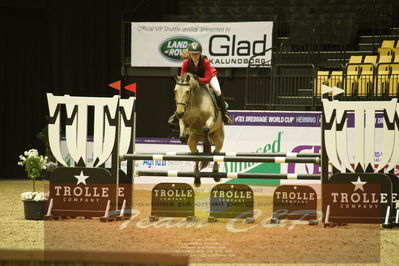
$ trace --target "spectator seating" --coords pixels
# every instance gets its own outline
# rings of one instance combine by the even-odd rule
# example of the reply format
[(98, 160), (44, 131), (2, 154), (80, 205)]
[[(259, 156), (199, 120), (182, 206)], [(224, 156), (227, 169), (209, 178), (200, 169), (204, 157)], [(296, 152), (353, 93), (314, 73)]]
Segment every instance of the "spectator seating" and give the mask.
[(345, 94), (346, 96), (350, 96), (355, 95), (358, 88), (358, 83), (360, 68), (360, 64), (362, 63), (363, 57), (364, 56), (351, 56), (348, 64), (346, 67), (346, 77), (345, 90)]
[(360, 65), (358, 89), (357, 94), (359, 96), (364, 96), (369, 95), (372, 93), (374, 85), (373, 79), (374, 75), (374, 67), (377, 61), (377, 56), (366, 56), (364, 60), (363, 64)]
[[(392, 55), (381, 55), (379, 59), (376, 69), (377, 73), (376, 78), (376, 95), (379, 96), (384, 95), (387, 90), (388, 90), (389, 84), (389, 79), (390, 71), (391, 67)], [(390, 93), (389, 94), (390, 96), (394, 96)]]
[(395, 40), (384, 40), (380, 48), (378, 48), (378, 53), (380, 56), (387, 55), (392, 55), (394, 47), (395, 47)]
[(399, 94), (399, 54), (396, 54), (391, 69), (391, 73), (389, 81), (389, 95), (392, 96), (396, 96), (396, 98)]

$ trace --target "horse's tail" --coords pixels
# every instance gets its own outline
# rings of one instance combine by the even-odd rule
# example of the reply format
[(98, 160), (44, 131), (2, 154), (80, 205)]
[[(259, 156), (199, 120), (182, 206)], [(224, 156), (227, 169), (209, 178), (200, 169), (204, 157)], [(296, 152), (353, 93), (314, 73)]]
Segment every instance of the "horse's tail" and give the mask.
[[(209, 153), (207, 154), (211, 153), (211, 145), (209, 141), (204, 141), (203, 144), (203, 153)], [(199, 167), (200, 165), (200, 170), (204, 169), (205, 168), (209, 165), (209, 161), (201, 161)]]

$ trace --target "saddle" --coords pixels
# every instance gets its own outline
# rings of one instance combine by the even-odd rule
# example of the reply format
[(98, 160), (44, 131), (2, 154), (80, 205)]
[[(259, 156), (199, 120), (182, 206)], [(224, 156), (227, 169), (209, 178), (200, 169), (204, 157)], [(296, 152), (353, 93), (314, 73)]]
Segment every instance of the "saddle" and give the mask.
[(214, 92), (210, 87), (209, 84), (202, 84), (202, 85), (204, 88), (209, 94), (212, 100), (213, 104), (215, 108), (215, 119), (216, 119), (220, 110), (220, 109), (217, 102), (217, 97)]

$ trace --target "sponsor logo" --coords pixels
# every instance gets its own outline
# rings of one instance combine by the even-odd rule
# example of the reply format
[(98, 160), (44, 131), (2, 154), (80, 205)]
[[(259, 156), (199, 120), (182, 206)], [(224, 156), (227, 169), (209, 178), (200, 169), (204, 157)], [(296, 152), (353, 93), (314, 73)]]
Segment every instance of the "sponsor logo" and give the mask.
[(183, 183), (159, 183), (154, 187), (152, 191), (151, 210), (151, 215), (155, 216), (164, 217), (175, 217), (194, 216), (195, 196), (194, 191), (190, 185)]
[(251, 42), (247, 40), (240, 40), (235, 34), (231, 36), (227, 35), (212, 35), (209, 40), (209, 54), (212, 56), (244, 56), (246, 57), (254, 55), (262, 55), (266, 49), (266, 44), (267, 36), (268, 35), (264, 34), (262, 39)]
[[(357, 181), (351, 182), (354, 186), (352, 193), (344, 192), (340, 191), (339, 193), (337, 192), (331, 193), (333, 203), (338, 205), (339, 208), (356, 209), (369, 208), (378, 208), (380, 207), (378, 203), (388, 203), (388, 193), (378, 193), (365, 191), (364, 186), (368, 183), (361, 180), (361, 176), (358, 176)], [(396, 193), (391, 194), (396, 202)]]
[[(273, 198), (273, 217), (280, 220), (290, 219), (307, 220), (317, 220), (317, 195), (314, 189), (310, 187), (306, 186), (298, 186), (284, 185), (278, 187), (274, 193)], [(304, 216), (304, 214), (308, 214)]]
[(182, 198), (189, 197), (193, 197), (193, 192), (192, 190), (182, 189), (154, 189), (154, 196), (157, 197), (173, 197)]
[(234, 190), (236, 191), (230, 190), (212, 190), (213, 197), (224, 198), (232, 199), (230, 198), (239, 199), (249, 199), (253, 197), (253, 195), (252, 191), (246, 191), (240, 190), (242, 191)]
[[(320, 174), (320, 166), (316, 164), (306, 164), (288, 163), (287, 169), (287, 173), (299, 173), (304, 172), (307, 174)], [(307, 153), (320, 153), (321, 149), (321, 146), (317, 145), (300, 145), (298, 146), (297, 146), (290, 151), (293, 153), (298, 153), (302, 152)], [(313, 168), (313, 170), (312, 171), (309, 167)]]
[(189, 44), (193, 42), (197, 42), (197, 41), (191, 38), (182, 36), (177, 36), (179, 37), (173, 37), (168, 39), (161, 43), (159, 50), (162, 55), (166, 58), (173, 61), (182, 61), (181, 56), (184, 50), (186, 50)]
[[(258, 169), (253, 168), (259, 165), (260, 166), (270, 165), (275, 165), (278, 167), (275, 169), (268, 169), (267, 172), (279, 173), (280, 171), (280, 164), (268, 163), (261, 164), (252, 162), (225, 162), (224, 165), (226, 172), (231, 172), (235, 173), (237, 172), (253, 170), (252, 172), (257, 173), (261, 173), (265, 172), (263, 167), (259, 167), (259, 169)], [(276, 153), (280, 152), (281, 148), (281, 139), (283, 132), (281, 131), (279, 132), (278, 132), (276, 140), (275, 140), (271, 143), (267, 144), (263, 147), (259, 147), (256, 151), (258, 153), (267, 153), (269, 152)]]

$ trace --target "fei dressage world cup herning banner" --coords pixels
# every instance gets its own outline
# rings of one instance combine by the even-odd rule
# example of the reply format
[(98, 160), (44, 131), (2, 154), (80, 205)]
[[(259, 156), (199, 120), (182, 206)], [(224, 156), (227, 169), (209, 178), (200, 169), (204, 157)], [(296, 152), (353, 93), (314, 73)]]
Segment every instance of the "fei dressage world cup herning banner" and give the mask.
[(154, 22), (132, 22), (131, 39), (131, 67), (180, 67), (183, 60), (180, 56), (190, 43), (195, 41), (201, 43), (203, 50), (203, 54), (207, 56), (211, 62), (213, 66), (220, 68), (230, 68), (247, 67), (251, 56), (258, 55), (251, 61), (258, 64), (270, 62), (271, 58), (271, 50), (263, 55), (264, 51), (272, 47), (272, 38), (273, 22), (247, 22), (213, 23), (198, 23)]

